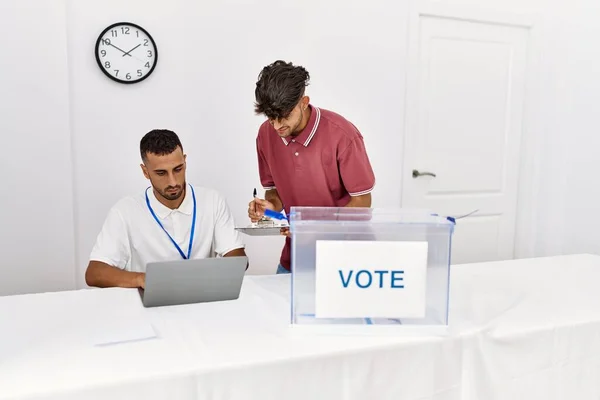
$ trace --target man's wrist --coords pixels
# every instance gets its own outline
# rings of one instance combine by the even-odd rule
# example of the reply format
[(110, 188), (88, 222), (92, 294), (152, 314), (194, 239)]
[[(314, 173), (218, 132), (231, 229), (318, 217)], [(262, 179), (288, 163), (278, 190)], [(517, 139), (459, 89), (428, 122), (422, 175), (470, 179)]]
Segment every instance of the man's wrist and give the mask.
[(134, 283), (134, 284), (136, 288), (144, 288), (145, 286), (145, 274), (140, 272), (136, 273)]
[(274, 207), (274, 211), (281, 212), (283, 209), (283, 205), (281, 201), (278, 196), (273, 196), (269, 198), (264, 199), (270, 202), (273, 206)]

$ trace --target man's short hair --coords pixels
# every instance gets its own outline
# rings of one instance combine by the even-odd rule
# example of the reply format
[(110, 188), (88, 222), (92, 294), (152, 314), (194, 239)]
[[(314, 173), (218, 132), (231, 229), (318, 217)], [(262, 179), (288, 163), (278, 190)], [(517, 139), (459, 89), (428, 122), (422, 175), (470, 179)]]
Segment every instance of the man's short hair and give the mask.
[(157, 155), (169, 155), (179, 147), (183, 148), (179, 138), (173, 131), (162, 129), (156, 129), (147, 133), (140, 141), (140, 153), (143, 161), (147, 161), (147, 154), (149, 153)]

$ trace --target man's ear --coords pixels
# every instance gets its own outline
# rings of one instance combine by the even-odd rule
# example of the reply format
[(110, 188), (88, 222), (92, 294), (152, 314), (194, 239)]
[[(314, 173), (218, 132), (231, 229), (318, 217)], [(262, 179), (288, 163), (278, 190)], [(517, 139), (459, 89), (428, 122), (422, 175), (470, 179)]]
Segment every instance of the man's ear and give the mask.
[(310, 102), (310, 97), (308, 96), (304, 96), (301, 101), (303, 111), (304, 110), (306, 110)]
[(146, 166), (142, 163), (143, 164), (140, 164), (142, 171), (146, 179), (150, 179), (148, 171)]

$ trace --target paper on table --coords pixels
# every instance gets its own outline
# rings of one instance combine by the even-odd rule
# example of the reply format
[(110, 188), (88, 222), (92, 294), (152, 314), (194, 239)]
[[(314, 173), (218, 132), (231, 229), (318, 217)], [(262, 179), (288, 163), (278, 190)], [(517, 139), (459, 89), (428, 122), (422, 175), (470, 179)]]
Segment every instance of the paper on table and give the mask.
[(124, 316), (105, 318), (93, 324), (93, 330), (89, 336), (91, 345), (96, 346), (104, 346), (137, 341), (152, 339), (157, 337), (155, 330), (149, 322), (141, 316)]

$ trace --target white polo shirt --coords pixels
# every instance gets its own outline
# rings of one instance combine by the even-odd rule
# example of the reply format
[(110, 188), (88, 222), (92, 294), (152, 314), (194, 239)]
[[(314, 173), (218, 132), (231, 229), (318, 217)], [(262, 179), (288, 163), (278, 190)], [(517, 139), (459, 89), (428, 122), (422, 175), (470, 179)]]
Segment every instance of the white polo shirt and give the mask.
[[(119, 268), (137, 272), (145, 272), (146, 264), (150, 262), (184, 259), (167, 234), (160, 226), (150, 211), (146, 202), (146, 193), (123, 198), (110, 209), (90, 256), (90, 260), (100, 261)], [(196, 199), (196, 219), (193, 242), (190, 259), (207, 258), (216, 255), (222, 256), (235, 249), (244, 248), (241, 236), (235, 229), (233, 216), (223, 196), (217, 190), (193, 186)], [(189, 184), (183, 201), (178, 209), (172, 210), (165, 206), (157, 200), (152, 189), (147, 190), (149, 202), (156, 216), (163, 226), (187, 257), (194, 209), (192, 194)]]

